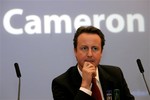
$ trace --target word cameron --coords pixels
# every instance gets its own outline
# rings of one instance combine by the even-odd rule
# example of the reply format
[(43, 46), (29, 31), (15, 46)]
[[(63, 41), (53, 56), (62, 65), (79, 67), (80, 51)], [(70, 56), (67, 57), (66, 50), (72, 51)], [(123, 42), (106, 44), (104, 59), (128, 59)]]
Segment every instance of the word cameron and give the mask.
[[(90, 15), (85, 14), (80, 14), (74, 17), (67, 14), (63, 14), (59, 16), (55, 14), (53, 15), (43, 15), (43, 17), (33, 14), (31, 15), (25, 15), (24, 11), (23, 9), (15, 8), (17, 9), (12, 9), (8, 11), (4, 14), (3, 21), (3, 25), (5, 30), (9, 33), (13, 35), (30, 34), (30, 35), (39, 34), (51, 34), (53, 29), (53, 33), (58, 34), (64, 33), (68, 34), (72, 33), (73, 28), (76, 29), (80, 26), (84, 25), (82, 26), (92, 25), (98, 28), (101, 28), (102, 22), (104, 26), (105, 24), (106, 29), (111, 32), (114, 33), (119, 33), (123, 31), (123, 30), (129, 32), (136, 32), (134, 31), (141, 32), (145, 32), (145, 22), (144, 17), (143, 15), (139, 13), (131, 14), (126, 14), (126, 16), (123, 16), (119, 14), (111, 14), (107, 16), (104, 14), (95, 14), (89, 16)], [(93, 17), (91, 18), (90, 16), (91, 16)], [(64, 30), (64, 32), (61, 31)]]

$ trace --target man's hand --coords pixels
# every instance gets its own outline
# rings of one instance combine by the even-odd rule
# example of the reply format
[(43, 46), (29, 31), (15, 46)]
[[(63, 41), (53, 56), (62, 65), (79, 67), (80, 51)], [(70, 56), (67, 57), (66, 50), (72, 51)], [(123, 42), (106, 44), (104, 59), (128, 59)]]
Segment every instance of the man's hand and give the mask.
[(96, 65), (95, 67), (92, 63), (88, 62), (85, 62), (83, 67), (82, 70), (82, 80), (81, 87), (83, 87), (90, 90), (90, 86), (91, 84), (92, 78), (96, 76)]

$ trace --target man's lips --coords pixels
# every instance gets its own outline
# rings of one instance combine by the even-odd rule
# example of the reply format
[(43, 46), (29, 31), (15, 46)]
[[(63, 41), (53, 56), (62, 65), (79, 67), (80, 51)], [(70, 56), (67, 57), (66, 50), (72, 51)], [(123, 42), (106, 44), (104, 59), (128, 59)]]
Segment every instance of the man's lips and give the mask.
[(85, 62), (94, 62), (94, 60), (92, 59), (89, 59), (85, 60)]

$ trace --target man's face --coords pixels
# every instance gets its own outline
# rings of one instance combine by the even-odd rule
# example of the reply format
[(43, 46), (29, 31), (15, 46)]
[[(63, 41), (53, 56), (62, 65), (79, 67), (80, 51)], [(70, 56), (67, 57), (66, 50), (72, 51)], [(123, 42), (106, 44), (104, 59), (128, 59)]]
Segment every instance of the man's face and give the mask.
[(89, 62), (93, 64), (95, 66), (97, 66), (99, 64), (102, 54), (101, 42), (101, 38), (96, 34), (91, 34), (83, 33), (80, 35), (79, 36), (77, 40), (77, 47), (78, 48), (74, 49), (74, 51), (79, 67), (81, 71), (82, 69), (82, 68), (84, 64), (84, 62)]

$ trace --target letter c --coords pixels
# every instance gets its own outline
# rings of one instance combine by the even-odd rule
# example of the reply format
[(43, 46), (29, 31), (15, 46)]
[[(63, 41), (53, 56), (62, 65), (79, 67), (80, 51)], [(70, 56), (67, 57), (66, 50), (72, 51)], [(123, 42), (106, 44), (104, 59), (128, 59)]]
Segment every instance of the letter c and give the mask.
[(19, 14), (17, 15), (22, 15), (23, 11), (22, 9), (13, 9), (11, 10), (10, 10), (4, 15), (3, 24), (6, 31), (12, 34), (17, 35), (23, 34), (23, 29), (22, 28), (18, 28), (18, 29), (11, 26), (11, 22), (10, 24), (12, 16), (16, 15)]

